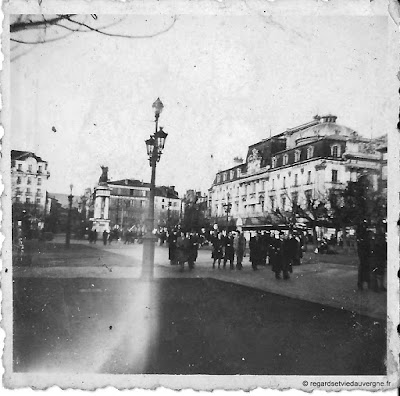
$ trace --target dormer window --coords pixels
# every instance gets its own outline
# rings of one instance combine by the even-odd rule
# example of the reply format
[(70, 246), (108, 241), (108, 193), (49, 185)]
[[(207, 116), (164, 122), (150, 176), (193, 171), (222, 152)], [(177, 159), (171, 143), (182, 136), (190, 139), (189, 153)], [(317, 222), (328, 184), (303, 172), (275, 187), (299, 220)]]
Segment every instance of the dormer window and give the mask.
[(218, 184), (221, 180), (221, 176), (219, 173), (217, 176), (217, 182)]
[(275, 168), (277, 165), (277, 159), (278, 158), (274, 157), (272, 159), (272, 166), (271, 164), (272, 168)]
[(283, 165), (287, 165), (288, 163), (288, 154), (284, 154), (283, 157)]
[(31, 172), (32, 172), (32, 165), (28, 165), (28, 171)]
[(335, 158), (341, 157), (340, 156), (340, 146), (336, 144), (331, 146), (331, 156)]
[(240, 177), (241, 173), (241, 169), (239, 167), (237, 170), (237, 177)]
[(294, 157), (295, 162), (296, 162), (300, 161), (301, 155), (301, 150), (295, 150)]
[(313, 146), (309, 146), (307, 149), (307, 159), (309, 159), (313, 157), (314, 152), (314, 148)]
[(223, 181), (226, 181), (227, 177), (227, 173), (225, 171), (223, 174)]
[(235, 174), (234, 170), (231, 170), (230, 173), (230, 179), (232, 180), (234, 177), (234, 172)]
[(21, 171), (22, 171), (22, 165), (20, 162), (18, 165), (18, 170)]

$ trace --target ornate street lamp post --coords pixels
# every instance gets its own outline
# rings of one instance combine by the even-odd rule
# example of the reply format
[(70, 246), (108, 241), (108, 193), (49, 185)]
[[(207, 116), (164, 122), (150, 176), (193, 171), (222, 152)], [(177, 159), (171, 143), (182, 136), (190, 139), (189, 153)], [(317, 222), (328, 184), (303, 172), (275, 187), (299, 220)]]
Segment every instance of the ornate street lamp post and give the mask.
[(154, 206), (155, 186), (156, 166), (160, 159), (165, 143), (166, 138), (168, 134), (164, 132), (162, 127), (158, 128), (158, 120), (164, 106), (158, 97), (152, 106), (155, 112), (155, 133), (148, 138), (146, 141), (147, 152), (151, 169), (152, 169), (149, 200), (148, 215), (146, 223), (146, 234), (143, 239), (142, 278), (152, 279), (154, 275), (154, 251), (156, 238), (153, 234), (154, 224)]
[(66, 241), (66, 248), (69, 248), (70, 246), (71, 227), (71, 223), (72, 207), (72, 203), (73, 197), (72, 192), (73, 186), (74, 185), (70, 184), (70, 194), (68, 197), (69, 203), (69, 207), (67, 221)]
[(229, 202), (230, 196), (228, 192), (227, 197), (227, 203), (223, 205), (226, 215), (226, 231), (228, 234), (228, 228), (229, 216), (232, 206), (233, 205)]

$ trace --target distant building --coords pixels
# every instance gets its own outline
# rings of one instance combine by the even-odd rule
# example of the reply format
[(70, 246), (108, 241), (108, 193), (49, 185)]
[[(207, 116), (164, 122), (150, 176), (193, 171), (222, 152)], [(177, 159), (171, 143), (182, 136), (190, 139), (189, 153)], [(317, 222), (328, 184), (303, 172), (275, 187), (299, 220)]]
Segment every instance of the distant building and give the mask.
[[(130, 227), (134, 225), (143, 225), (147, 217), (149, 196), (150, 196), (150, 183), (146, 183), (135, 179), (123, 179), (115, 181), (109, 181), (108, 185), (111, 189), (110, 206), (109, 213), (111, 222), (111, 226), (118, 225), (121, 227)], [(179, 218), (181, 207), (181, 201), (176, 191), (174, 186), (158, 186), (155, 191), (155, 226), (167, 226), (168, 220)]]
[(45, 161), (40, 157), (31, 152), (26, 151), (12, 150), (11, 153), (11, 170), (12, 192), (12, 202), (14, 203), (31, 205), (35, 207), (39, 210), (44, 210), (46, 204), (47, 184), (50, 174), (47, 161)]
[(356, 181), (360, 174), (367, 173), (376, 189), (386, 172), (384, 154), (384, 137), (372, 140), (361, 136), (351, 129), (336, 123), (337, 116), (329, 115), (325, 116), (315, 116), (311, 122), (298, 126), (249, 146), (245, 162), (217, 173), (209, 192), (209, 205), (213, 221), (223, 225), (239, 222), (245, 226), (260, 225), (271, 222), (272, 215), (278, 208), (281, 212), (290, 211), (293, 205), (306, 205), (311, 199), (325, 196), (329, 191), (344, 189), (348, 181)]

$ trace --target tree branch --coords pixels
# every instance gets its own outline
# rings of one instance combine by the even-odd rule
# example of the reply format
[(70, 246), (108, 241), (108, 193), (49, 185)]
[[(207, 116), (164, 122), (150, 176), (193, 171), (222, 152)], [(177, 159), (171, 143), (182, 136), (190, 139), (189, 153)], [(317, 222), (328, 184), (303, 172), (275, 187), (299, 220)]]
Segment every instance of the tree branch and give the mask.
[(85, 27), (91, 31), (93, 31), (107, 36), (124, 38), (141, 39), (145, 39), (155, 37), (161, 34), (168, 32), (174, 25), (178, 17), (174, 16), (174, 19), (170, 26), (163, 30), (153, 34), (147, 35), (135, 36), (133, 35), (115, 34), (102, 31), (100, 28), (94, 28), (82, 22), (76, 21), (70, 18), (67, 18), (69, 22)]
[(51, 19), (47, 20), (31, 21), (22, 21), (22, 19), (17, 19), (17, 21), (11, 24), (10, 25), (10, 33), (13, 33), (18, 32), (23, 30), (36, 28), (42, 28), (45, 26), (57, 24), (57, 22), (67, 19), (68, 19), (75, 15), (76, 14), (70, 14), (66, 15), (60, 15)]

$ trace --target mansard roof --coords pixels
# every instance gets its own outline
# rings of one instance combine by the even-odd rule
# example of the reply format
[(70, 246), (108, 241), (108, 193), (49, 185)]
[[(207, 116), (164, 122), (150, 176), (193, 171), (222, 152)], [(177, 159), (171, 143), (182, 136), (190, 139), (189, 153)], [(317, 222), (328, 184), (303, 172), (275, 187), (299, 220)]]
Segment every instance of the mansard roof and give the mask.
[(26, 159), (26, 158), (33, 157), (38, 162), (47, 163), (47, 161), (45, 161), (40, 157), (34, 154), (33, 152), (16, 150), (11, 150), (11, 160), (20, 160), (22, 161)]

